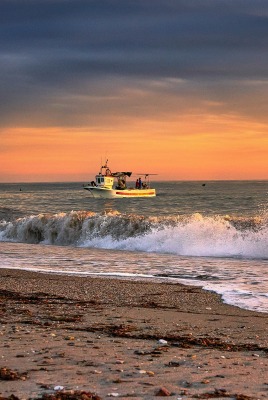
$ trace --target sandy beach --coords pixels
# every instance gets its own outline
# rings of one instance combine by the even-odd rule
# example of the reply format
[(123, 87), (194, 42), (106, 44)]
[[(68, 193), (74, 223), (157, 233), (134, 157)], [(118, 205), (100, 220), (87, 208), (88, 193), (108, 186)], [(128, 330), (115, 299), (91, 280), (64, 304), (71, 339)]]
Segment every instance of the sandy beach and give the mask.
[(151, 399), (163, 396), (172, 399), (210, 398), (249, 399), (268, 399), (268, 323), (267, 314), (254, 312), (223, 304), (219, 296), (198, 288), (173, 283), (123, 280), (116, 279), (64, 276), (15, 270), (0, 269), (0, 321), (1, 349), (0, 398), (33, 399), (37, 398), (94, 399), (106, 399), (116, 397), (123, 399)]

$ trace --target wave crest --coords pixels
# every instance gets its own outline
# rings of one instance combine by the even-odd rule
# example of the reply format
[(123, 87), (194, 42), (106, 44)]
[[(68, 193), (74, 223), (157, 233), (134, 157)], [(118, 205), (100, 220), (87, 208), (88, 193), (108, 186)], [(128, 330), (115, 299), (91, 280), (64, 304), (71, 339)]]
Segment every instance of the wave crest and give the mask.
[(267, 217), (262, 216), (248, 218), (225, 216), (204, 216), (198, 213), (188, 216), (182, 215), (167, 217), (148, 217), (136, 215), (122, 214), (116, 211), (100, 214), (84, 211), (74, 212), (51, 215), (52, 214), (43, 214), (22, 218), (7, 222), (2, 221), (0, 225), (0, 241), (15, 241), (29, 243), (38, 243), (127, 250), (132, 251), (138, 251), (168, 253), (191, 256), (237, 257), (258, 258), (268, 258), (268, 230)]

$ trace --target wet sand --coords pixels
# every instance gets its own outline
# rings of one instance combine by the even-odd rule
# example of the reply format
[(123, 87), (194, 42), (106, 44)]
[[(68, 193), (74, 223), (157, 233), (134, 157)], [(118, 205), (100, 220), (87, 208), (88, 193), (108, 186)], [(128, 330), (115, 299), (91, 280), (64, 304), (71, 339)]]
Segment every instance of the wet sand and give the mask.
[(194, 287), (171, 283), (160, 283), (102, 278), (63, 276), (4, 269), (0, 270), (0, 400), (13, 395), (21, 399), (38, 398), (58, 393), (58, 398), (105, 399), (116, 397), (123, 399), (153, 399), (161, 396), (173, 399), (209, 398), (250, 399), (268, 399), (268, 314), (248, 311), (224, 304), (218, 295)]

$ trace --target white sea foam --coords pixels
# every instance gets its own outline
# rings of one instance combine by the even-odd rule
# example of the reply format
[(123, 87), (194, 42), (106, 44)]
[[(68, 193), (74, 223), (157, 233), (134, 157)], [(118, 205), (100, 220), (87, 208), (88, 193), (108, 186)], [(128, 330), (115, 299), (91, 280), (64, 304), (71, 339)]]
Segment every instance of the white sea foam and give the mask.
[(38, 243), (112, 249), (121, 250), (166, 253), (187, 256), (232, 257), (239, 258), (268, 259), (268, 228), (266, 218), (234, 218), (218, 216), (204, 216), (197, 214), (169, 218), (143, 217), (113, 213), (99, 215), (86, 212), (73, 212), (52, 215), (46, 214), (21, 218), (11, 222), (2, 222), (0, 228), (0, 241), (15, 241), (29, 243)]
[(121, 248), (129, 250), (137, 250), (153, 252), (170, 253), (179, 255), (196, 256), (233, 257), (259, 258), (264, 259), (268, 257), (268, 251), (267, 230), (259, 232), (237, 232), (235, 228), (226, 226), (222, 224), (215, 224), (214, 220), (207, 223), (190, 223), (185, 226), (168, 227), (160, 231), (154, 231), (145, 235), (145, 237), (133, 238), (129, 238), (116, 244), (117, 249)]

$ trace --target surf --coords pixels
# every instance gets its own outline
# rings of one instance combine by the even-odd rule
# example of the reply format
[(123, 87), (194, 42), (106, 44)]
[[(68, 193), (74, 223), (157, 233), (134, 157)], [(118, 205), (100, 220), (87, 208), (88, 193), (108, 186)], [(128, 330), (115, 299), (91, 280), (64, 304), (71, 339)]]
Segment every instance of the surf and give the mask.
[(6, 241), (36, 244), (40, 243), (53, 245), (133, 251), (137, 252), (172, 254), (183, 256), (214, 257), (225, 257), (263, 259), (268, 259), (268, 229), (267, 218), (266, 214), (253, 217), (238, 217), (214, 215), (209, 217), (198, 213), (188, 215), (166, 216), (158, 217), (142, 216), (135, 214), (127, 214), (116, 211), (97, 213), (85, 211), (73, 211), (68, 213), (46, 214), (33, 215), (8, 221), (3, 220), (0, 224), (0, 241)]

